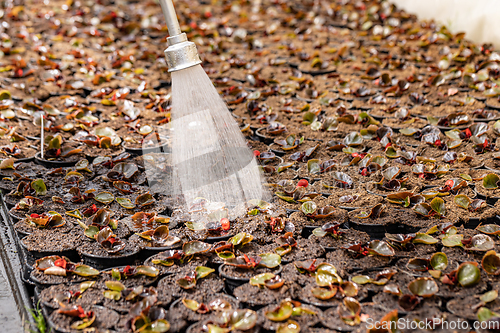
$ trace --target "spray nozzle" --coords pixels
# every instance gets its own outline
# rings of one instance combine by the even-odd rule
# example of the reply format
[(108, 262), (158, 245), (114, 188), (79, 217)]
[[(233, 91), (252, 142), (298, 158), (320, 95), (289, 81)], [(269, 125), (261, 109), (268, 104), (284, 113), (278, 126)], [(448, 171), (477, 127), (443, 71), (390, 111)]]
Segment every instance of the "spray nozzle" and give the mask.
[(186, 34), (181, 32), (180, 26), (177, 18), (173, 4), (171, 0), (159, 0), (166, 21), (170, 36), (167, 40), (169, 47), (164, 51), (167, 63), (170, 72), (181, 70), (197, 65), (201, 63), (195, 44), (188, 41)]

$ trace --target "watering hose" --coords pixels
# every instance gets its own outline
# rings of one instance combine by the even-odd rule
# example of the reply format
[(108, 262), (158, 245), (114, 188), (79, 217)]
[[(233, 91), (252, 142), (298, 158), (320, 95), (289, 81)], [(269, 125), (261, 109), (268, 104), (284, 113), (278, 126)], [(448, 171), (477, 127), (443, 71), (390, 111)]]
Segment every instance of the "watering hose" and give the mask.
[(167, 38), (168, 48), (164, 51), (168, 67), (170, 72), (177, 71), (197, 65), (201, 63), (195, 44), (187, 40), (186, 34), (181, 32), (180, 26), (176, 15), (172, 0), (159, 0), (166, 22), (170, 37)]

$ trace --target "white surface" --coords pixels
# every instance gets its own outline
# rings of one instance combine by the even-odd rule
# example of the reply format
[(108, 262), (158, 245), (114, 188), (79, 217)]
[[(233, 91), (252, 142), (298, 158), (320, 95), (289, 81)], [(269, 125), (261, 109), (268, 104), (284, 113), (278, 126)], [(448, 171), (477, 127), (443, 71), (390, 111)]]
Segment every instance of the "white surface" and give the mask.
[(476, 43), (493, 43), (497, 49), (500, 48), (500, 20), (497, 18), (500, 13), (500, 0), (392, 0), (396, 5), (410, 13), (416, 14), (419, 18), (427, 20), (434, 19), (438, 22), (446, 25), (453, 33), (462, 32), (466, 32), (466, 38)]

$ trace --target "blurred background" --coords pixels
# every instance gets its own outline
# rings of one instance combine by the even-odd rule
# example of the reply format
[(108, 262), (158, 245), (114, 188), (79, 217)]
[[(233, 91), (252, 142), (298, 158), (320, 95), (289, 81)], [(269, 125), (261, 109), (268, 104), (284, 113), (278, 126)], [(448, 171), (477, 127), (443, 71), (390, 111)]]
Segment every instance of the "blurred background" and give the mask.
[(415, 14), (421, 19), (434, 19), (438, 22), (446, 25), (453, 33), (462, 32), (466, 32), (467, 38), (477, 43), (490, 43), (494, 44), (496, 48), (500, 47), (500, 20), (497, 19), (500, 12), (500, 0), (399, 0), (392, 0), (397, 6), (404, 9), (408, 12)]

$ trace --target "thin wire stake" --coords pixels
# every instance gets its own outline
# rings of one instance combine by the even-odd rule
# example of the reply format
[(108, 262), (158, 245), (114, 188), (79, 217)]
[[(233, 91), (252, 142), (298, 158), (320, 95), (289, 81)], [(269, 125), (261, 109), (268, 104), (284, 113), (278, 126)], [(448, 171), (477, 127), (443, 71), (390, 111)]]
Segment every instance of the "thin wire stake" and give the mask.
[(42, 115), (41, 118), (41, 158), (44, 159), (44, 115)]

